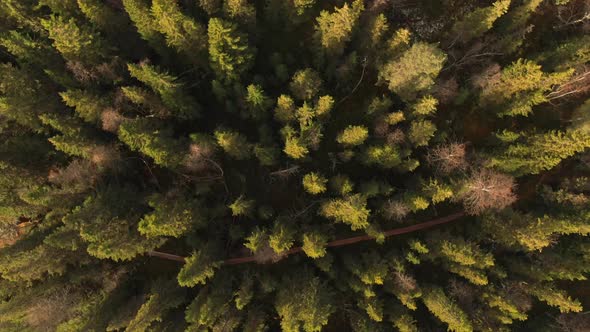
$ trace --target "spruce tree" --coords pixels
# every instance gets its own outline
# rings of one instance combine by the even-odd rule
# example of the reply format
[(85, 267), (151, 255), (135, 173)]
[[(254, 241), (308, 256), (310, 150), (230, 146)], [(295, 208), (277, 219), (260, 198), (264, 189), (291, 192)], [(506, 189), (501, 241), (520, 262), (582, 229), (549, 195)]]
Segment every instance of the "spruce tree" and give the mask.
[(585, 285), (590, 269), (590, 162), (587, 9), (581, 0), (420, 1), (399, 6), (388, 1), (244, 0), (1, 0), (0, 5), (0, 330), (5, 331), (440, 331), (582, 330), (587, 327)]

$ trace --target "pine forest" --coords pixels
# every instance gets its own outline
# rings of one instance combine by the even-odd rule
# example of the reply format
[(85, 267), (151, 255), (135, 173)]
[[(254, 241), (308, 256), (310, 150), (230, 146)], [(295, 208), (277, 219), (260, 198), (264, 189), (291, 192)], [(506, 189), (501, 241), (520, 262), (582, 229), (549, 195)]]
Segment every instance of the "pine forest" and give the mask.
[(590, 17), (590, 0), (0, 0), (0, 332), (198, 332), (296, 332), (477, 331), (590, 332)]

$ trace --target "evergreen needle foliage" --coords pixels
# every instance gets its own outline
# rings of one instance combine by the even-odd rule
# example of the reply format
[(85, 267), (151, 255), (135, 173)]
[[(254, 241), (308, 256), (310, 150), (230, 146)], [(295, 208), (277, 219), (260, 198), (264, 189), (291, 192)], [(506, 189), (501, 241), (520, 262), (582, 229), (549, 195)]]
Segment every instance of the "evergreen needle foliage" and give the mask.
[(0, 0), (0, 332), (41, 331), (318, 331), (589, 331), (590, 243), (590, 8), (587, 0), (394, 1), (370, 0)]

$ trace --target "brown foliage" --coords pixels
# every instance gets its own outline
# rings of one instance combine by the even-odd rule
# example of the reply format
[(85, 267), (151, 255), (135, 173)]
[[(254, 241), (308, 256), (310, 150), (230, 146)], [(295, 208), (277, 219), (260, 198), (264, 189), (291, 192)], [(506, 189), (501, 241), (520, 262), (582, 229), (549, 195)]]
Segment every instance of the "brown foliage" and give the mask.
[(447, 175), (454, 171), (462, 171), (466, 169), (468, 165), (466, 157), (466, 145), (462, 143), (449, 143), (442, 145), (440, 145), (428, 151), (427, 158), (428, 163), (433, 166), (436, 171), (442, 174)]
[(406, 136), (404, 132), (400, 129), (397, 129), (387, 134), (386, 139), (387, 144), (390, 145), (397, 145), (405, 141)]
[(61, 323), (72, 317), (72, 311), (71, 309), (79, 299), (80, 295), (75, 293), (69, 288), (63, 288), (48, 296), (36, 300), (33, 306), (29, 308), (26, 314), (26, 320), (29, 325), (40, 331), (55, 331), (56, 327)]
[(455, 78), (451, 78), (446, 80), (445, 80), (436, 85), (434, 92), (434, 96), (438, 99), (441, 104), (448, 104), (452, 102), (456, 98), (459, 93), (459, 84)]
[(383, 209), (383, 214), (386, 219), (391, 220), (401, 221), (405, 216), (409, 214), (410, 210), (408, 206), (404, 203), (400, 201), (389, 201), (384, 204)]
[(472, 307), (475, 300), (476, 293), (474, 288), (469, 284), (465, 282), (455, 279), (450, 279), (448, 286), (448, 291), (451, 296), (464, 308), (468, 308)]
[(122, 123), (126, 118), (118, 112), (111, 108), (109, 108), (102, 112), (101, 116), (102, 126), (103, 129), (110, 132), (117, 133), (119, 128)]
[(48, 177), (48, 181), (64, 188), (72, 188), (81, 186), (86, 187), (92, 186), (96, 179), (97, 170), (95, 165), (90, 161), (83, 159), (75, 159), (67, 167), (50, 171)]
[(66, 68), (71, 72), (75, 79), (81, 83), (86, 84), (98, 81), (105, 81), (110, 82), (119, 80), (122, 78), (120, 73), (124, 70), (123, 63), (119, 58), (115, 57), (109, 62), (102, 63), (94, 67), (86, 65), (78, 61), (68, 61), (66, 64)]
[(96, 146), (91, 151), (91, 161), (97, 166), (103, 168), (107, 168), (113, 166), (120, 157), (118, 152), (114, 146)]
[(458, 199), (463, 201), (464, 208), (467, 213), (473, 215), (477, 215), (489, 209), (499, 210), (508, 206), (516, 200), (515, 190), (516, 184), (514, 178), (510, 176), (491, 170), (484, 168), (473, 172), (469, 178), (465, 182), (462, 192), (458, 195)]
[(374, 131), (376, 136), (381, 137), (385, 137), (389, 131), (389, 125), (386, 120), (384, 115), (376, 119), (374, 125)]
[(263, 246), (253, 255), (255, 261), (259, 264), (264, 264), (275, 263), (281, 260), (287, 256), (287, 253), (285, 252), (278, 254), (273, 250), (268, 243)]
[(575, 314), (563, 314), (559, 315), (556, 319), (556, 323), (560, 331), (567, 332), (590, 332), (590, 313), (586, 312), (585, 313)]
[(402, 272), (401, 271), (397, 271), (393, 273), (394, 278), (394, 282), (396, 286), (396, 287), (405, 292), (409, 292), (414, 291), (417, 287), (417, 283), (415, 279), (410, 275)]
[(187, 159), (186, 157), (185, 166), (189, 171), (194, 172), (200, 172), (209, 169), (211, 169), (212, 165), (208, 160), (213, 154), (214, 150), (211, 146), (203, 145), (192, 143), (189, 148), (189, 153)]
[(487, 86), (492, 85), (499, 82), (501, 75), (501, 68), (499, 64), (493, 63), (487, 67), (480, 73), (477, 74), (472, 77), (472, 83), (474, 87), (482, 89)]

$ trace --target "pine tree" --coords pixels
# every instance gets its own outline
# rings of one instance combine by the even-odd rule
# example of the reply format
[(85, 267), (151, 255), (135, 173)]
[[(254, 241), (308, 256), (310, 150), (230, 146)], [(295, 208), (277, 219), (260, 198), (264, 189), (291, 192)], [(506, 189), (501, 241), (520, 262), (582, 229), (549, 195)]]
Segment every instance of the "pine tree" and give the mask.
[(74, 18), (66, 19), (62, 17), (53, 16), (46, 20), (42, 20), (42, 24), (47, 31), (51, 40), (53, 40), (53, 45), (62, 55), (67, 60), (84, 62), (82, 63), (96, 64), (108, 55), (106, 42), (102, 39), (100, 35), (87, 26), (78, 24)]
[(372, 145), (367, 148), (364, 151), (361, 161), (368, 165), (376, 165), (387, 169), (399, 166), (402, 162), (401, 158), (402, 158), (401, 154), (398, 148), (387, 145)]
[(175, 111), (175, 115), (181, 118), (189, 119), (198, 116), (200, 108), (197, 102), (192, 96), (185, 92), (182, 84), (178, 82), (177, 78), (161, 70), (157, 67), (144, 63), (137, 64), (129, 64), (128, 68), (131, 75), (143, 83), (147, 85), (155, 92), (159, 95), (164, 105)]
[(157, 22), (153, 17), (151, 13), (151, 9), (147, 0), (122, 0), (123, 6), (129, 17), (134, 24), (141, 38), (148, 42), (149, 45), (160, 53), (160, 54), (165, 53), (165, 47), (166, 43), (164, 37), (159, 31)]
[(327, 11), (322, 11), (317, 19), (316, 31), (315, 36), (322, 48), (330, 56), (338, 56), (342, 54), (346, 45), (352, 38), (352, 33), (355, 28), (361, 14), (364, 9), (363, 1), (359, 0), (355, 0), (351, 5), (344, 3), (343, 7), (335, 9), (334, 14)]
[(303, 238), (303, 244), (302, 248), (306, 255), (312, 258), (320, 258), (326, 256), (326, 248), (327, 240), (326, 236), (318, 232), (310, 232), (308, 233), (304, 233)]
[(234, 202), (228, 206), (232, 212), (232, 216), (238, 217), (239, 216), (252, 216), (255, 203), (255, 201), (254, 200), (250, 200), (245, 197), (241, 194)]
[(227, 154), (232, 158), (239, 160), (242, 160), (250, 158), (252, 154), (251, 152), (252, 148), (251, 144), (247, 142), (247, 140), (240, 133), (228, 130), (219, 129), (215, 131), (214, 135), (217, 141), (217, 143), (223, 150)]
[(141, 306), (133, 318), (126, 327), (126, 331), (144, 331), (150, 327), (153, 322), (162, 321), (165, 315), (168, 311), (172, 310), (180, 305), (184, 302), (184, 291), (177, 286), (174, 280), (172, 282), (168, 281), (158, 280), (153, 287), (145, 302)]
[(562, 160), (581, 152), (590, 147), (590, 140), (588, 134), (580, 131), (561, 132), (559, 131), (552, 131), (542, 134), (531, 135), (525, 138), (525, 142), (512, 144), (501, 152), (490, 159), (489, 165), (502, 171), (510, 173), (516, 176), (528, 174), (537, 174), (544, 170), (550, 169), (558, 165)]
[(452, 33), (453, 37), (465, 43), (484, 34), (487, 31), (491, 29), (495, 21), (507, 12), (511, 2), (510, 0), (498, 0), (488, 7), (478, 8), (468, 14), (461, 20), (455, 23), (452, 29)]
[(310, 100), (319, 94), (321, 88), (323, 83), (321, 78), (317, 72), (310, 68), (305, 68), (307, 69), (297, 71), (293, 76), (291, 82), (289, 86), (290, 90), (295, 97), (299, 100)]
[(340, 198), (332, 199), (322, 204), (320, 211), (321, 215), (327, 218), (350, 225), (352, 230), (364, 229), (369, 225), (368, 218), (371, 212), (366, 207), (366, 199), (359, 194), (355, 194), (344, 198)]
[(287, 251), (292, 247), (294, 243), (295, 229), (288, 221), (279, 219), (280, 220), (276, 220), (270, 233), (269, 232), (268, 243), (270, 247), (276, 254), (280, 255)]
[(188, 287), (192, 287), (201, 284), (205, 284), (207, 280), (213, 278), (216, 270), (220, 267), (220, 262), (215, 259), (215, 249), (211, 246), (207, 246), (200, 250), (194, 252), (191, 256), (187, 258), (185, 264), (178, 275), (178, 282), (181, 286)]
[(180, 198), (174, 197), (164, 197), (160, 195), (155, 195), (149, 199), (149, 205), (155, 210), (152, 212), (143, 216), (138, 226), (139, 233), (147, 237), (151, 237), (166, 236), (179, 237), (192, 230), (205, 226), (205, 219), (202, 206), (193, 200), (186, 200), (184, 195)]
[(500, 49), (508, 53), (516, 52), (521, 45), (522, 45), (524, 37), (532, 29), (532, 24), (528, 25), (530, 18), (535, 12), (542, 2), (541, 0), (526, 0), (520, 5), (512, 8), (503, 16), (498, 21), (498, 27), (503, 36), (497, 43)]
[(498, 116), (514, 116), (521, 115), (528, 116), (533, 110), (533, 106), (541, 104), (548, 101), (545, 95), (550, 90), (553, 85), (564, 82), (571, 75), (571, 71), (549, 74), (544, 73), (539, 65), (531, 61), (520, 59), (502, 70), (499, 79), (495, 80), (488, 80), (484, 86), (480, 96), (480, 102), (482, 106), (491, 108), (497, 111)]
[(418, 2), (412, 6), (393, 6), (389, 1), (243, 0), (1, 0), (0, 5), (0, 175), (0, 331), (304, 331), (343, 330), (360, 331), (419, 330), (492, 331), (560, 329), (571, 331), (586, 328), (584, 285), (590, 271), (590, 220), (588, 84), (589, 42), (583, 0), (519, 0)]
[(337, 142), (346, 146), (354, 146), (361, 145), (368, 137), (368, 128), (361, 126), (349, 126), (339, 134), (337, 138)]
[(422, 146), (427, 146), (429, 141), (433, 137), (435, 132), (436, 132), (436, 128), (434, 124), (430, 121), (426, 120), (420, 121), (415, 121), (411, 123), (410, 129), (408, 135), (409, 140), (417, 147)]
[(222, 10), (225, 16), (232, 21), (234, 21), (246, 26), (251, 26), (255, 25), (256, 21), (256, 10), (255, 6), (251, 4), (246, 0), (227, 0), (229, 1), (224, 1), (223, 5)]
[(78, 229), (83, 240), (88, 243), (87, 250), (89, 254), (98, 258), (109, 258), (115, 260), (129, 260), (154, 248), (162, 243), (161, 239), (147, 239), (140, 235), (136, 228), (141, 215), (137, 212), (137, 207), (133, 208), (134, 191), (129, 188), (108, 187), (94, 196), (86, 199), (84, 203), (64, 218), (64, 223)]
[(271, 103), (269, 99), (265, 94), (264, 90), (258, 85), (250, 84), (246, 89), (246, 95), (245, 100), (247, 108), (248, 108), (249, 116), (253, 118), (258, 119), (262, 118), (265, 114)]
[(448, 329), (454, 331), (474, 331), (473, 327), (467, 315), (450, 299), (446, 295), (441, 288), (434, 287), (430, 287), (425, 289), (422, 299), (425, 305), (431, 313), (432, 313), (440, 320), (448, 325)]
[(303, 273), (291, 277), (287, 277), (282, 280), (275, 304), (276, 309), (281, 319), (281, 329), (285, 331), (297, 331), (302, 330), (308, 332), (320, 331), (324, 325), (328, 324), (328, 319), (335, 310), (333, 302), (334, 298), (331, 289), (325, 286), (319, 278), (315, 277), (308, 271), (304, 269)]
[(41, 82), (33, 80), (33, 74), (9, 64), (2, 64), (0, 67), (0, 73), (3, 78), (0, 84), (0, 111), (2, 115), (14, 121), (23, 126), (31, 129), (37, 131), (41, 130), (41, 121), (37, 118), (40, 114), (53, 111), (55, 104), (52, 97), (41, 92)]
[(110, 33), (114, 33), (118, 29), (124, 30), (127, 22), (122, 15), (120, 15), (112, 8), (98, 0), (77, 0), (77, 3), (80, 10), (88, 19), (92, 23), (99, 28)]
[(326, 185), (328, 180), (319, 174), (312, 172), (307, 174), (303, 178), (303, 186), (305, 190), (309, 193), (313, 195), (321, 194), (327, 190)]
[(152, 5), (151, 12), (155, 21), (154, 28), (158, 30), (165, 37), (167, 45), (175, 48), (178, 52), (183, 53), (188, 59), (198, 59), (199, 54), (203, 53), (206, 49), (205, 28), (190, 17), (181, 12), (179, 5), (176, 1), (158, 0), (153, 0)]
[(419, 42), (414, 44), (397, 59), (390, 59), (379, 71), (379, 79), (386, 84), (391, 91), (397, 94), (405, 100), (410, 101), (416, 99), (418, 93), (428, 91), (434, 84), (434, 80), (438, 75), (441, 70), (446, 59), (446, 55), (434, 45)]
[(108, 97), (104, 97), (91, 92), (87, 90), (68, 90), (68, 91), (60, 93), (60, 95), (67, 106), (75, 108), (76, 112), (81, 118), (87, 122), (97, 124), (101, 118), (101, 114), (109, 107), (109, 102)]
[(251, 67), (254, 54), (254, 50), (249, 47), (247, 36), (240, 32), (235, 24), (217, 18), (213, 18), (209, 20), (208, 30), (209, 58), (211, 66), (220, 80), (229, 82), (239, 80), (242, 75)]

